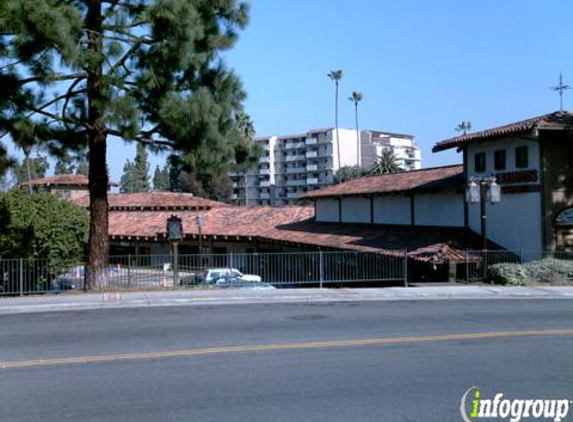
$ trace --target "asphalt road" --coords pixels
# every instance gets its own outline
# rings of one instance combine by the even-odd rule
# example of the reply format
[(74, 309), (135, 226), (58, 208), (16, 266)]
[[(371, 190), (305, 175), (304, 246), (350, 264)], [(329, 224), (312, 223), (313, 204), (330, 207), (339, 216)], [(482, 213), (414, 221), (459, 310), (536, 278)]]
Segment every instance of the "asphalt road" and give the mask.
[(459, 409), (461, 395), (471, 386), (480, 386), (484, 397), (500, 392), (511, 398), (573, 398), (573, 301), (567, 300), (450, 301), (384, 302), (313, 304), (290, 304), (154, 308), (48, 313), (0, 316), (0, 421), (68, 421), (145, 422), (194, 421), (329, 421), (405, 421), (444, 422), (461, 420)]

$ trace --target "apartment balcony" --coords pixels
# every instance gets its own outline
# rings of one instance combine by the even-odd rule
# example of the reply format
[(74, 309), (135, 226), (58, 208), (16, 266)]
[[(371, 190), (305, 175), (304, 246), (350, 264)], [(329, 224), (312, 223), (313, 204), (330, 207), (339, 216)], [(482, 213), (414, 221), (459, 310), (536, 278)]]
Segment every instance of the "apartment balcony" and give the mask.
[(305, 156), (303, 155), (288, 155), (290, 156), (286, 156), (285, 161), (290, 162), (304, 160), (305, 158)]
[(318, 184), (319, 182), (318, 178), (308, 178), (307, 180), (307, 184), (310, 185)]
[(271, 186), (271, 182), (269, 181), (260, 181), (259, 183), (259, 187), (269, 187)]
[(304, 167), (292, 167), (286, 169), (286, 173), (290, 174), (297, 173), (304, 173), (306, 172), (306, 168)]
[(298, 179), (296, 180), (287, 180), (286, 182), (286, 186), (302, 186), (306, 185), (306, 179)]
[(270, 161), (270, 157), (267, 156), (263, 156), (259, 158), (259, 162), (262, 163), (269, 163)]
[(270, 193), (260, 193), (260, 196), (259, 194), (260, 199), (270, 199), (271, 197)]
[(314, 145), (318, 143), (316, 142), (318, 142), (316, 138), (307, 138), (305, 142), (306, 145)]
[(259, 171), (259, 175), (270, 175), (271, 173), (270, 169), (260, 169)]
[(303, 142), (286, 142), (284, 148), (287, 149), (292, 149), (305, 148), (306, 144)]
[(307, 152), (306, 153), (306, 158), (316, 158), (318, 156), (318, 152), (316, 151), (309, 151)]
[(314, 171), (318, 170), (318, 165), (314, 164), (310, 165), (307, 165), (306, 170), (306, 171), (311, 172), (309, 171)]
[(299, 197), (300, 195), (299, 193), (295, 192), (288, 192), (286, 195), (287, 198), (291, 199), (295, 199)]

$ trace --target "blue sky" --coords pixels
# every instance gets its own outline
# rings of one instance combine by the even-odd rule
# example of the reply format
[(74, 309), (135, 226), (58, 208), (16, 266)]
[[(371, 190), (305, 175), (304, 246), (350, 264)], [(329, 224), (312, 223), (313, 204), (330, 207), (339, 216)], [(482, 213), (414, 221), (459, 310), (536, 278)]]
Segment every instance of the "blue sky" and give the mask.
[[(296, 133), (310, 129), (333, 126), (334, 85), (325, 75), (331, 70), (342, 69), (340, 117), (341, 126), (352, 128), (354, 124), (353, 105), (346, 99), (352, 91), (363, 91), (364, 99), (360, 106), (360, 128), (413, 134), (422, 149), (424, 167), (460, 162), (461, 157), (454, 152), (430, 153), (435, 142), (455, 135), (454, 128), (462, 121), (471, 121), (476, 131), (554, 111), (559, 108), (559, 97), (548, 88), (555, 85), (561, 70), (566, 82), (573, 84), (573, 3), (569, 0), (327, 0), (251, 0), (251, 23), (242, 34), (236, 47), (225, 55), (226, 63), (240, 75), (248, 95), (246, 111), (253, 117), (258, 135)], [(110, 141), (109, 163), (113, 180), (119, 180), (125, 159), (133, 157), (135, 148)], [(565, 108), (573, 108), (573, 89), (565, 98)], [(164, 161), (163, 157), (153, 157), (151, 166)]]

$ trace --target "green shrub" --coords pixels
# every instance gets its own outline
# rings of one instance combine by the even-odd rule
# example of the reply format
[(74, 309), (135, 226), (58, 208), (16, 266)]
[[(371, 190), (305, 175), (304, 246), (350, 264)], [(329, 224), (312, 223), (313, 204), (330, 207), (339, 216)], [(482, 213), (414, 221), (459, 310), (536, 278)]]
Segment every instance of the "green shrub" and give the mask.
[(521, 285), (537, 283), (562, 284), (573, 282), (573, 261), (568, 260), (548, 258), (542, 260), (529, 262), (524, 264), (505, 263), (492, 265), (488, 270), (488, 281), (494, 284), (505, 285)]
[(29, 194), (19, 189), (6, 193), (0, 194), (0, 258), (48, 258), (51, 262), (73, 261), (77, 262), (83, 260), (88, 237), (89, 223), (89, 216), (85, 210), (65, 201), (48, 194)]

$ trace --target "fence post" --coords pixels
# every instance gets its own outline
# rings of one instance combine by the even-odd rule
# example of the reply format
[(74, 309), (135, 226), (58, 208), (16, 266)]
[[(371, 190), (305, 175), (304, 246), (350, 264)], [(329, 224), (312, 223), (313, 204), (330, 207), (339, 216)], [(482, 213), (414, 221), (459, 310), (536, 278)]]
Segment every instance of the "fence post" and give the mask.
[(19, 295), (23, 297), (24, 291), (24, 262), (23, 258), (20, 258), (19, 261)]
[(466, 249), (466, 280), (469, 284), (470, 282), (470, 270), (469, 255), (469, 251), (470, 250)]
[(319, 253), (319, 286), (322, 290), (323, 287), (324, 277), (324, 255), (322, 250), (320, 250)]
[(408, 253), (406, 248), (404, 251), (403, 265), (404, 281), (404, 287), (409, 287), (408, 278)]
[(128, 283), (128, 287), (132, 286), (131, 285), (131, 256), (129, 253), (128, 255), (127, 269)]
[(232, 274), (233, 264), (233, 253), (231, 250), (229, 253), (228, 260), (229, 272), (229, 276), (233, 275)]

